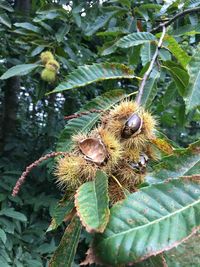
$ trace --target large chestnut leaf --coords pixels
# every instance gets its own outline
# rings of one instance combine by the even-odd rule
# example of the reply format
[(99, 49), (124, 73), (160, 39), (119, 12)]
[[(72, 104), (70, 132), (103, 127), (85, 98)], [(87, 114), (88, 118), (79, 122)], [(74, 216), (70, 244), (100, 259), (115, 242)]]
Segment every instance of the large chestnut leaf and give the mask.
[(151, 42), (156, 40), (155, 36), (152, 34), (148, 32), (138, 32), (136, 33), (132, 33), (123, 37), (117, 41), (116, 46), (123, 48), (126, 48), (142, 44)]
[(185, 98), (186, 108), (187, 112), (200, 106), (200, 47), (197, 47), (196, 51), (194, 55), (191, 60), (187, 66), (187, 69), (190, 76), (189, 83), (187, 90), (187, 94)]
[(62, 223), (72, 212), (74, 208), (74, 201), (72, 200), (67, 200), (65, 196), (61, 201), (60, 200), (54, 209), (52, 213), (52, 219), (51, 223), (48, 228), (47, 231), (47, 232), (50, 231), (57, 229)]
[(105, 263), (114, 266), (121, 264), (128, 264), (141, 261), (149, 257), (170, 249), (176, 246), (188, 238), (200, 228), (200, 178), (197, 176), (192, 178), (181, 178), (143, 188), (139, 191), (128, 196), (126, 200), (117, 204), (111, 209), (110, 220), (104, 233), (96, 235), (93, 246), (93, 250), (98, 258)]
[(75, 196), (75, 204), (77, 211), (82, 223), (86, 228), (87, 232), (103, 232), (108, 222), (110, 213), (109, 208), (108, 185), (108, 178), (105, 173), (101, 171), (97, 171), (97, 173), (94, 181), (87, 182), (80, 186)]
[(38, 67), (39, 67), (39, 65), (34, 63), (35, 64), (22, 64), (14, 66), (8, 69), (0, 78), (1, 80), (11, 78), (9, 77), (18, 76), (22, 76), (27, 74), (32, 71)]
[(110, 63), (106, 62), (104, 63), (97, 63), (90, 65), (88, 65), (80, 66), (66, 77), (65, 81), (60, 84), (51, 92), (49, 93), (56, 93), (61, 92), (63, 91), (86, 86), (92, 83), (106, 80), (115, 79), (129, 79), (136, 78), (133, 69), (123, 64), (117, 63)]
[(49, 267), (68, 267), (72, 266), (74, 259), (80, 236), (82, 226), (79, 219), (76, 215), (66, 229), (58, 247), (52, 257), (49, 264)]
[(197, 141), (196, 143), (190, 144), (188, 148), (184, 149), (176, 149), (172, 155), (163, 158), (161, 162), (157, 164), (153, 167), (153, 171), (147, 174), (146, 177), (146, 181), (151, 184), (151, 183), (155, 183), (162, 182), (167, 179), (170, 178), (177, 178), (183, 176), (193, 175), (200, 174), (200, 141)]
[(155, 97), (157, 93), (157, 82), (160, 76), (160, 73), (155, 69), (153, 69), (147, 82), (145, 85), (145, 87), (144, 92), (142, 96), (141, 101), (142, 106), (143, 106), (147, 108), (152, 104)]

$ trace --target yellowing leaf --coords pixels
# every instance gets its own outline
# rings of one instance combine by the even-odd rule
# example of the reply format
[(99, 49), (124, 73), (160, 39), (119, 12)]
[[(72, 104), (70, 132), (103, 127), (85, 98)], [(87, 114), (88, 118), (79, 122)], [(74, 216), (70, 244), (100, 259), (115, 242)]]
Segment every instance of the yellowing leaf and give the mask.
[(151, 142), (162, 151), (165, 153), (169, 155), (173, 153), (173, 148), (166, 140), (159, 138), (154, 138), (156, 139), (152, 139)]

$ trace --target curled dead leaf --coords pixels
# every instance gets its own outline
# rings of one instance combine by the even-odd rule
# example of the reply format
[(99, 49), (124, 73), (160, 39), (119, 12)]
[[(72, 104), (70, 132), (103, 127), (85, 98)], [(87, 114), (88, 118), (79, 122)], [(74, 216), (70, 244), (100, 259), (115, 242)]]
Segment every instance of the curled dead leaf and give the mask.
[(102, 263), (97, 257), (94, 252), (92, 248), (90, 247), (86, 253), (86, 259), (80, 263), (80, 266), (90, 265), (94, 263), (101, 265), (103, 265)]

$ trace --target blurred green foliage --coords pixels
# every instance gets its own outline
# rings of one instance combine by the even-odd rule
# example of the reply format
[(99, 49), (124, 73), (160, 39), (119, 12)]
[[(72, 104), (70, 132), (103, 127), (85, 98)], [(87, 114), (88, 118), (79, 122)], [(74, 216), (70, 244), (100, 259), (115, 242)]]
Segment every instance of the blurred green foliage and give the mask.
[[(162, 0), (142, 1), (123, 0), (103, 1), (60, 0), (56, 1), (42, 0), (25, 0), (26, 9), (22, 8), (23, 0), (7, 1), (0, 0), (0, 76), (13, 66), (23, 64), (38, 64), (36, 68), (28, 70), (26, 65), (20, 73), (21, 77), (1, 80), (0, 91), (0, 178), (0, 199), (1, 203), (0, 218), (0, 267), (33, 267), (48, 266), (48, 261), (58, 245), (64, 230), (64, 224), (59, 226), (58, 231), (46, 233), (55, 207), (63, 192), (55, 185), (53, 173), (54, 167), (54, 161), (50, 159), (31, 172), (19, 195), (15, 198), (11, 196), (12, 188), (26, 166), (34, 161), (42, 155), (55, 150), (60, 132), (66, 124), (63, 116), (75, 113), (85, 104), (92, 99), (112, 89), (123, 89), (127, 94), (138, 91), (138, 81), (133, 79), (111, 80), (85, 86), (79, 89), (74, 89), (57, 94), (45, 95), (65, 80), (65, 77), (79, 66), (86, 64), (106, 62), (122, 63), (130, 66), (134, 69), (137, 76), (142, 76), (145, 72), (155, 50), (155, 43), (145, 43), (125, 49), (116, 45), (117, 41), (125, 35), (139, 31), (150, 31), (159, 24), (161, 20), (170, 18), (177, 13), (189, 8), (199, 7), (200, 1), (168, 1), (169, 5)], [(188, 59), (194, 55), (199, 41), (200, 25), (198, 14), (194, 13), (176, 21), (169, 29), (169, 33), (175, 40), (171, 43), (166, 39), (164, 45), (167, 49), (161, 49), (154, 73), (159, 73), (159, 79), (155, 79), (152, 85), (147, 88), (152, 91), (151, 100), (148, 107), (158, 119), (160, 128), (168, 137), (179, 145), (184, 147), (200, 138), (200, 104), (190, 107), (187, 103), (187, 82), (180, 84), (179, 80), (187, 73), (181, 57), (183, 50)], [(40, 78), (42, 68), (39, 57), (41, 52), (49, 49), (61, 65), (60, 72), (55, 83), (49, 85)], [(83, 231), (74, 264), (75, 267), (84, 257), (90, 238), (87, 233)]]

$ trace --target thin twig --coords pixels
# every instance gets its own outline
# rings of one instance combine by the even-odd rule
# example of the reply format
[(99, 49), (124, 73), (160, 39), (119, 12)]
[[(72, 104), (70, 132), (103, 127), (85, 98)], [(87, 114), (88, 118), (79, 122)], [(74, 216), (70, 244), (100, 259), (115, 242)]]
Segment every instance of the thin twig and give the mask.
[(69, 153), (65, 152), (54, 152), (47, 154), (44, 156), (40, 158), (27, 167), (26, 166), (26, 170), (22, 173), (21, 177), (17, 180), (15, 187), (14, 187), (12, 192), (12, 196), (16, 196), (18, 193), (22, 184), (23, 184), (27, 176), (33, 168), (37, 167), (40, 163), (50, 158), (51, 158), (62, 155), (69, 155)]
[[(170, 20), (169, 18), (165, 18), (163, 19), (155, 19), (155, 22), (162, 23), (166, 22)], [(137, 20), (147, 22), (147, 20), (143, 18), (138, 17)]]
[(93, 109), (90, 110), (85, 112), (81, 112), (76, 114), (74, 114), (67, 116), (64, 117), (65, 120), (71, 120), (71, 119), (80, 117), (84, 115), (87, 115), (91, 113), (99, 113), (103, 112), (103, 110)]
[(159, 31), (163, 26), (167, 27), (168, 26), (178, 19), (182, 17), (183, 17), (188, 14), (200, 12), (200, 7), (195, 7), (197, 8), (188, 9), (184, 11), (177, 14), (169, 20), (165, 22), (163, 22), (156, 27), (151, 30), (151, 33), (155, 33), (159, 32)]
[(164, 25), (162, 29), (162, 34), (159, 40), (157, 47), (150, 64), (148, 68), (143, 77), (142, 81), (140, 85), (136, 99), (136, 103), (137, 102), (139, 106), (140, 104), (143, 93), (146, 82), (153, 68), (155, 62), (157, 58), (159, 51), (160, 47), (161, 48), (166, 31), (166, 27)]

